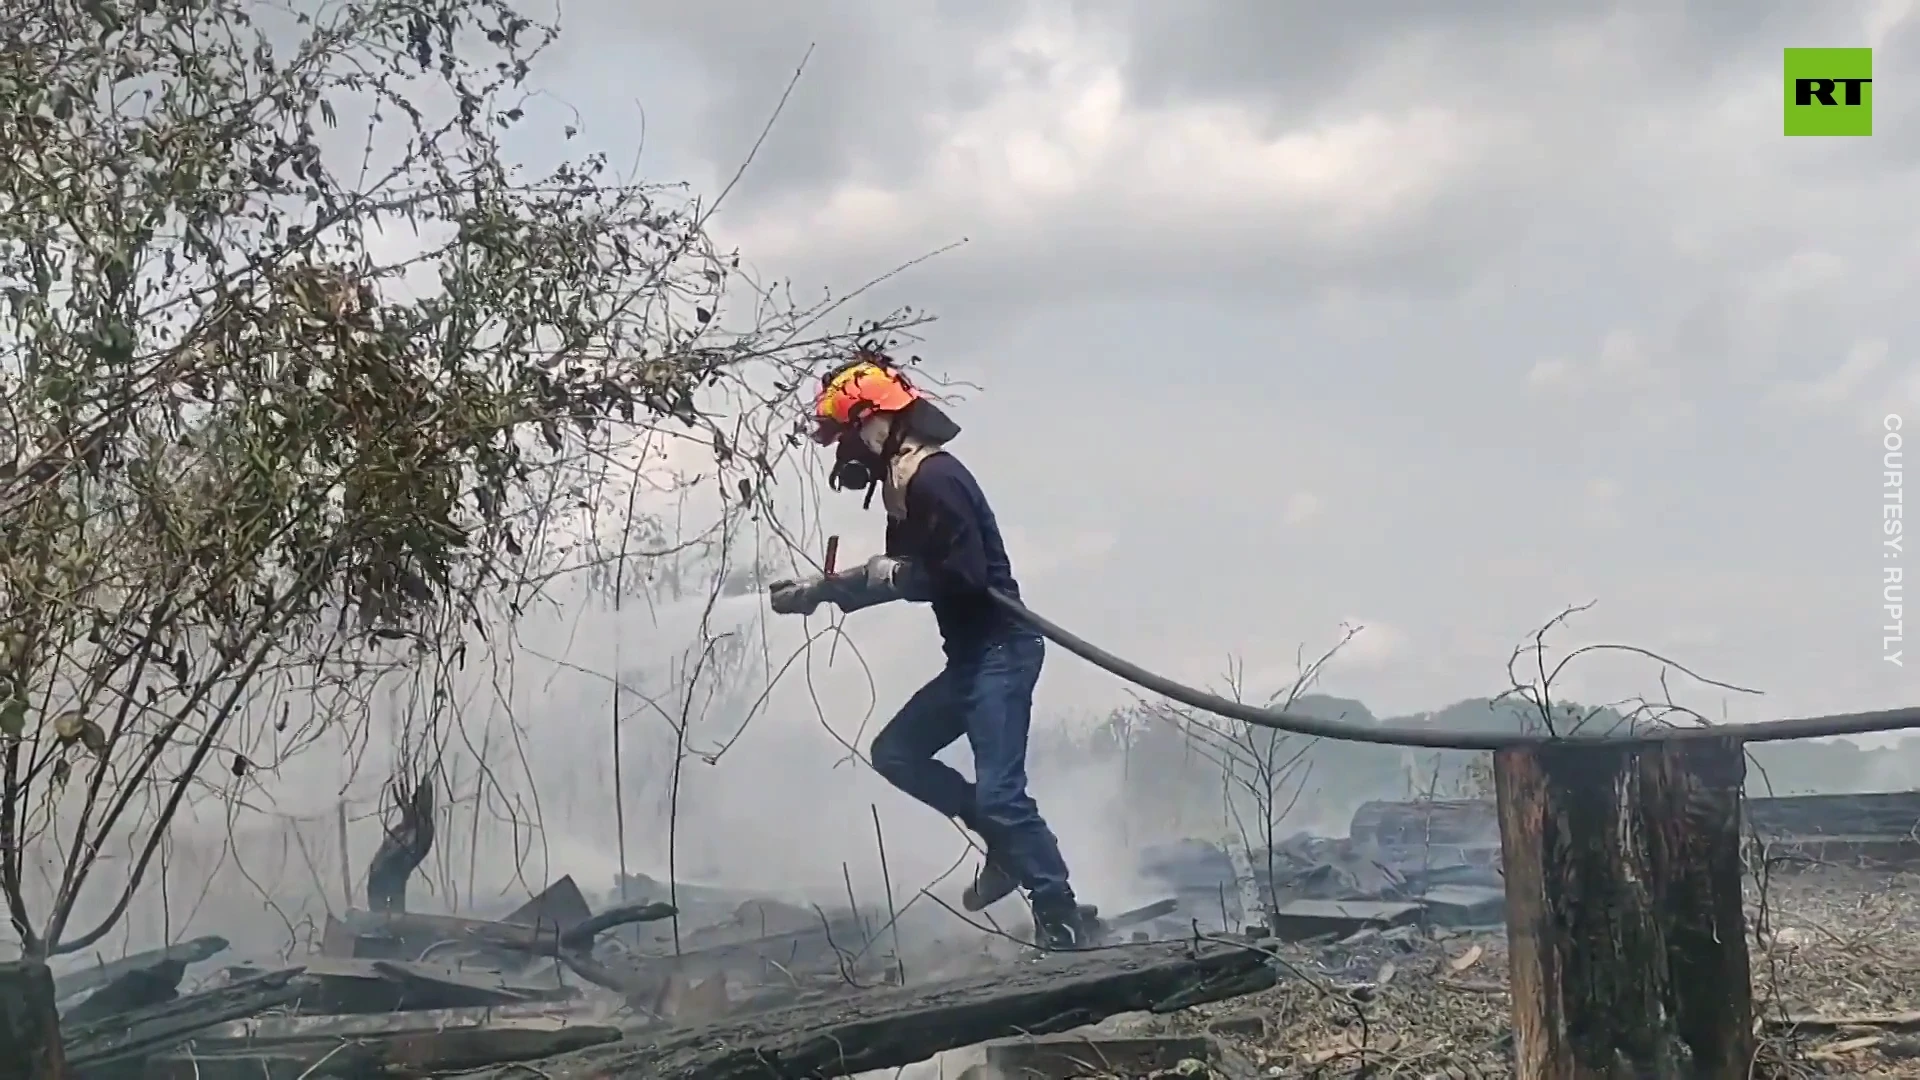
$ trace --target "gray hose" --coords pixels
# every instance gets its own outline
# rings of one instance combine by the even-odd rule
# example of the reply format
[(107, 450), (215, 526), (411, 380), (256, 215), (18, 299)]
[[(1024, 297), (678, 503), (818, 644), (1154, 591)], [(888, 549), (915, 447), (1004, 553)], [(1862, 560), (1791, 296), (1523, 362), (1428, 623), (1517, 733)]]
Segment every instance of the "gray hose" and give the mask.
[(1626, 734), (1576, 732), (1559, 737), (1542, 733), (1498, 732), (1465, 733), (1402, 725), (1367, 726), (1341, 721), (1330, 721), (1234, 701), (1166, 678), (1105, 651), (1031, 611), (1022, 602), (998, 590), (988, 590), (994, 600), (1052, 642), (1120, 678), (1179, 703), (1231, 719), (1304, 736), (1371, 744), (1474, 751), (1487, 751), (1552, 742), (1625, 743), (1733, 736), (1746, 743), (1790, 740), (1920, 728), (1920, 707), (1791, 719), (1727, 726), (1666, 727)]

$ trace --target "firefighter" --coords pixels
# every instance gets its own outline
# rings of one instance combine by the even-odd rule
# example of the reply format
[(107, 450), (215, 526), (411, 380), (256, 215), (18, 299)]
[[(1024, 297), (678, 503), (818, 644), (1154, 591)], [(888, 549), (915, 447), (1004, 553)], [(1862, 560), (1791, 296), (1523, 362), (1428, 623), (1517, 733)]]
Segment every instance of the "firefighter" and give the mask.
[[(780, 581), (769, 587), (775, 613), (808, 615), (827, 602), (847, 612), (899, 600), (929, 604), (942, 638), (946, 666), (908, 700), (872, 742), (871, 764), (892, 785), (940, 813), (958, 820), (981, 838), (988, 857), (962, 898), (965, 907), (976, 912), (1024, 887), (1032, 904), (1038, 946), (1066, 950), (1090, 944), (1098, 923), (1095, 912), (1077, 903), (1059, 845), (1028, 790), (1026, 759), (1034, 691), (1044, 659), (1044, 639), (993, 601), (989, 588), (1018, 599), (1019, 591), (995, 516), (973, 474), (945, 448), (960, 428), (881, 352), (863, 348), (851, 361), (826, 374), (814, 407), (814, 438), (837, 451), (829, 481), (834, 490), (880, 494), (886, 515), (885, 552), (854, 568), (805, 581)], [(973, 754), (975, 779), (971, 782), (934, 756), (964, 735)]]

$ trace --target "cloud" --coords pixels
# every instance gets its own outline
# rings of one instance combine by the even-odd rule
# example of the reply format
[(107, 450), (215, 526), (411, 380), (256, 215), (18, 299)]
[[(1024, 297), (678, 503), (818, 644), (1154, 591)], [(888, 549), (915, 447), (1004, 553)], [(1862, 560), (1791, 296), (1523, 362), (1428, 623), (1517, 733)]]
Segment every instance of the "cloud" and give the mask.
[(1622, 392), (1633, 394), (1654, 390), (1662, 384), (1664, 373), (1655, 365), (1646, 346), (1634, 331), (1616, 327), (1605, 334), (1593, 356), (1584, 362), (1577, 362), (1563, 356), (1537, 362), (1529, 371), (1528, 382), (1533, 388), (1580, 392)]
[(1614, 528), (1622, 524), (1624, 520), (1619, 506), (1621, 487), (1617, 481), (1602, 476), (1589, 481), (1586, 486), (1583, 519), (1590, 525), (1600, 528)]
[(1356, 628), (1358, 632), (1337, 655), (1336, 662), (1346, 668), (1365, 670), (1376, 669), (1400, 658), (1410, 643), (1407, 632), (1383, 620), (1353, 617), (1341, 621), (1346, 626)]
[[(1783, 139), (1778, 124), (1780, 48), (1801, 43), (1869, 43), (1888, 83), (1920, 73), (1920, 20), (1907, 2), (1835, 7), (1772, 1), (1731, 9), (1651, 2), (1391, 5), (1348, 11), (1303, 4), (1060, 2), (616, 5), (599, 0), (567, 9), (576, 42), (542, 87), (580, 109), (588, 135), (624, 152), (635, 98), (645, 103), (652, 168), (718, 186), (734, 173), (809, 46), (814, 53), (780, 120), (715, 221), (762, 273), (844, 290), (963, 236), (967, 244), (882, 283), (848, 307), (859, 314), (910, 301), (941, 316), (915, 351), (984, 389), (959, 407), (969, 462), (990, 489), (1038, 607), (1062, 621), (1092, 619), (1104, 646), (1162, 664), (1320, 639), (1353, 610), (1373, 612), (1424, 645), (1417, 656), (1370, 671), (1353, 689), (1414, 708), (1498, 679), (1506, 648), (1565, 601), (1598, 598), (1621, 608), (1619, 634), (1657, 636), (1680, 610), (1691, 626), (1782, 627), (1774, 639), (1726, 632), (1701, 660), (1757, 667), (1805, 701), (1891, 703), (1905, 692), (1867, 662), (1808, 644), (1854, 636), (1836, 590), (1868, 492), (1841, 483), (1860, 448), (1827, 427), (1916, 404), (1920, 243), (1890, 227), (1920, 176), (1920, 104), (1884, 95), (1873, 139)], [(1119, 694), (1101, 677), (1058, 663), (1042, 693)], [(1112, 537), (1096, 558), (1059, 559), (1082, 534)], [(849, 540), (871, 526), (843, 507)]]
[(1920, 415), (1920, 362), (1909, 365), (1899, 376), (1890, 380), (1858, 414), (1861, 426), (1876, 436), (1885, 430), (1883, 424), (1887, 415), (1900, 415), (1906, 417)]
[(1527, 378), (1529, 387), (1537, 389), (1553, 389), (1568, 388), (1575, 382), (1576, 376), (1572, 361), (1564, 357), (1555, 357), (1536, 362), (1529, 370)]
[(1857, 342), (1839, 365), (1821, 377), (1811, 380), (1782, 382), (1774, 391), (1776, 401), (1791, 405), (1821, 408), (1830, 408), (1844, 404), (1853, 399), (1885, 365), (1889, 350), (1888, 342), (1882, 337)]
[[(831, 251), (833, 263), (874, 265), (967, 240), (954, 263), (998, 266), (999, 271), (972, 284), (993, 302), (1022, 304), (1021, 296), (1169, 287), (1212, 266), (1357, 261), (1354, 273), (1386, 269), (1402, 235), (1468, 165), (1481, 135), (1466, 118), (1442, 109), (1411, 108), (1329, 120), (1301, 130), (1271, 132), (1246, 108), (1222, 102), (1142, 111), (1129, 108), (1115, 65), (1066, 30), (1032, 29), (990, 49), (976, 61), (998, 70), (1010, 85), (1000, 97), (932, 120), (920, 171), (852, 180), (828, 195), (798, 192), (762, 203), (732, 223), (733, 236), (761, 262), (778, 264)], [(1170, 234), (1186, 237), (1185, 246), (1169, 249), (1162, 240)], [(1019, 76), (1031, 64), (1044, 74)]]
[(1635, 430), (1643, 432), (1667, 430), (1694, 417), (1695, 404), (1683, 395), (1674, 372), (1656, 362), (1646, 343), (1632, 330), (1616, 328), (1605, 333), (1592, 357), (1579, 362), (1562, 356), (1536, 362), (1527, 372), (1526, 387), (1539, 396), (1562, 401), (1582, 400), (1588, 408), (1599, 408), (1608, 418), (1627, 421)]
[(1289, 525), (1297, 526), (1304, 525), (1319, 517), (1324, 507), (1323, 502), (1319, 496), (1310, 491), (1299, 491), (1288, 497), (1285, 505), (1283, 520)]

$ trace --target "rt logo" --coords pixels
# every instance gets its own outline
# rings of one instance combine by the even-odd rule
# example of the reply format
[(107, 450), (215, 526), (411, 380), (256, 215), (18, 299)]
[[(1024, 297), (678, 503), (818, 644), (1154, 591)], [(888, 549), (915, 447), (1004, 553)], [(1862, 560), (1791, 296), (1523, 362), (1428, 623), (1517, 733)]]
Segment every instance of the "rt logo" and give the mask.
[(1872, 132), (1872, 50), (1868, 48), (1788, 48), (1784, 50), (1784, 134), (1788, 136), (1870, 136)]

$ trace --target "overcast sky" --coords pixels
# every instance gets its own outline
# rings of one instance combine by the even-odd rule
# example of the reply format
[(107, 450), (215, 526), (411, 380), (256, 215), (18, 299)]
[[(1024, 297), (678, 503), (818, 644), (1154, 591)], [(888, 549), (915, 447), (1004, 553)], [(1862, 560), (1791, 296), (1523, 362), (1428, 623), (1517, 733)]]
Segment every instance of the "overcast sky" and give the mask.
[[(723, 215), (723, 236), (763, 272), (843, 290), (948, 242), (968, 243), (896, 279), (877, 295), (939, 314), (921, 353), (939, 370), (983, 387), (953, 411), (966, 430), (956, 447), (994, 499), (1032, 606), (1129, 656), (1195, 677), (1215, 673), (1229, 650), (1278, 673), (1348, 619), (1369, 628), (1328, 686), (1393, 711), (1500, 689), (1510, 648), (1567, 603), (1599, 601), (1566, 640), (1631, 640), (1769, 696), (1731, 709), (1751, 717), (1914, 703), (1915, 679), (1881, 659), (1880, 424), (1888, 411), (1920, 412), (1915, 306), (1920, 237), (1913, 224), (1920, 134), (1909, 75), (1920, 68), (1920, 21), (1912, 3), (1482, 4), (947, 0), (663, 3), (601, 0), (562, 7), (566, 43), (539, 79), (582, 115), (589, 139), (627, 155), (643, 129), (647, 174), (714, 190), (739, 165), (810, 45), (814, 51), (790, 103)], [(1783, 46), (1874, 46), (1877, 134), (1869, 140), (1781, 136)], [(923, 612), (872, 614), (902, 639), (900, 694), (936, 662)], [(1042, 701), (1065, 706), (1119, 691), (1077, 660), (1054, 653)], [(1592, 694), (1651, 690), (1654, 673), (1593, 669)], [(876, 543), (880, 522), (845, 516), (849, 545)]]

